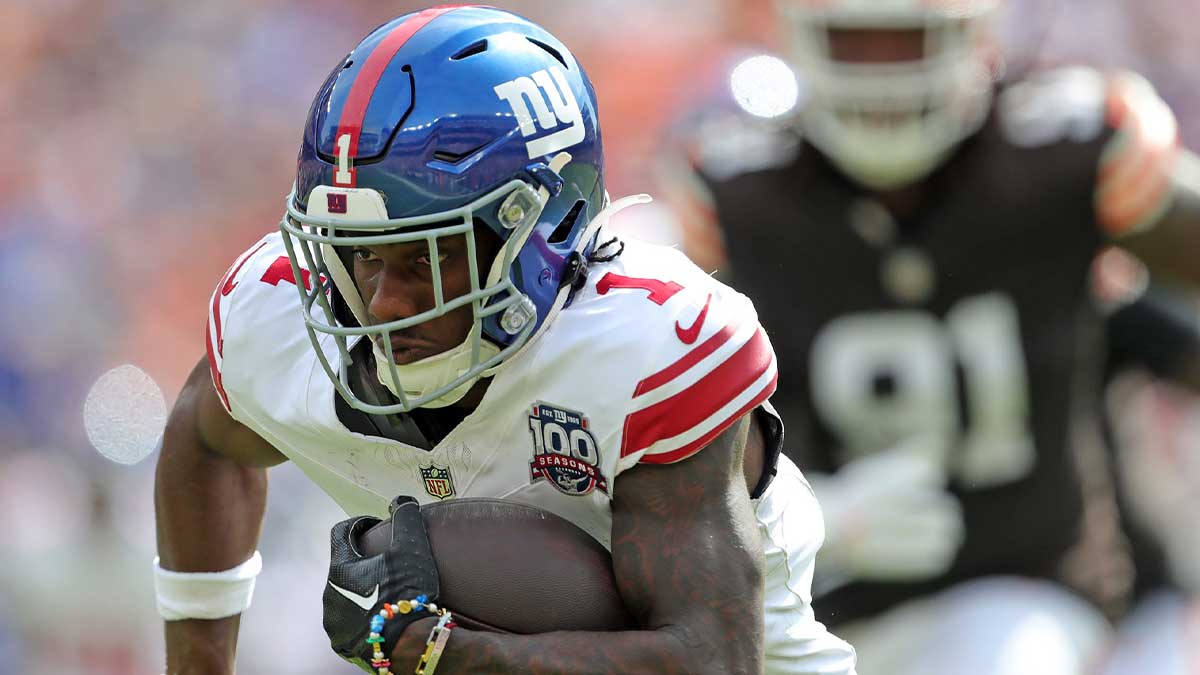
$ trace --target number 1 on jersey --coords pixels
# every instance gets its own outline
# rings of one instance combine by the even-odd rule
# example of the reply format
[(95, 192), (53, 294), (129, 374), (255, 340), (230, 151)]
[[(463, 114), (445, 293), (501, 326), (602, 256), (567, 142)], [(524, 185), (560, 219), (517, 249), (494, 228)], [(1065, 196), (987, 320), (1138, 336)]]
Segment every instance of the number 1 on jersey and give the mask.
[(597, 292), (602, 295), (606, 295), (612, 288), (637, 289), (649, 291), (648, 299), (658, 305), (663, 305), (672, 297), (684, 289), (681, 285), (675, 282), (666, 282), (655, 279), (632, 277), (616, 274), (611, 272), (604, 275), (597, 284)]

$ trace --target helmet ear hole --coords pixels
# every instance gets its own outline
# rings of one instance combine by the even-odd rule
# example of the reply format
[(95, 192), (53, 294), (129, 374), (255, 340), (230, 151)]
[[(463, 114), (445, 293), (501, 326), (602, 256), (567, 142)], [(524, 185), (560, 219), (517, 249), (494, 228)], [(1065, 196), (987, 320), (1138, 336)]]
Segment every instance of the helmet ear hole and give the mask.
[(547, 243), (552, 244), (560, 244), (567, 240), (570, 235), (573, 231), (581, 213), (588, 203), (584, 200), (578, 200), (572, 207), (560, 222), (547, 239)]

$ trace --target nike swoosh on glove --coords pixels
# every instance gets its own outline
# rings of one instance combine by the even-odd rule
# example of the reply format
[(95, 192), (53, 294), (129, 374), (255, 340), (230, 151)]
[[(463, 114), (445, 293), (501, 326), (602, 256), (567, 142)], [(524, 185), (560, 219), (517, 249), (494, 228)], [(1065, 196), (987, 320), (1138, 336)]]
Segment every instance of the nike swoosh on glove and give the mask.
[[(331, 562), (323, 596), (323, 624), (334, 651), (347, 660), (371, 672), (372, 646), (366, 642), (371, 617), (378, 614), (384, 604), (425, 595), (431, 603), (439, 598), (439, 577), (417, 501), (411, 497), (399, 496), (391, 504), (391, 544), (385, 552), (365, 558), (355, 547), (360, 536), (382, 520), (364, 515), (339, 522), (331, 530)], [(409, 614), (397, 614), (386, 622), (382, 632), (384, 653), (389, 654), (406, 627), (414, 621), (427, 617), (428, 613), (415, 611)]]

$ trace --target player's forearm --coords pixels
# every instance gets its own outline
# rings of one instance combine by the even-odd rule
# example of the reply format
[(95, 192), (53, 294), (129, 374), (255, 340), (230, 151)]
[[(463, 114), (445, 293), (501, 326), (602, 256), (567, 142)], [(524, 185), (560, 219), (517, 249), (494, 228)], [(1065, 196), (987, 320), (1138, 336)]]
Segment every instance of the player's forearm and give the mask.
[[(266, 470), (241, 467), (229, 460), (195, 450), (164, 443), (163, 455), (159, 462), (155, 488), (160, 565), (166, 569), (186, 572), (219, 571), (236, 567), (254, 554), (266, 498)], [(233, 672), (238, 628), (238, 615), (224, 619), (165, 621), (165, 631), (168, 674), (173, 675), (221, 675)]]
[(206, 450), (194, 443), (173, 442), (164, 437), (164, 447), (156, 469), (155, 500), (158, 547), (161, 564), (166, 569), (185, 572), (225, 570), (237, 566), (251, 557), (257, 546), (267, 495), (266, 469), (243, 466)]
[[(155, 481), (155, 503), (160, 564), (164, 569), (181, 572), (216, 572), (236, 567), (251, 557), (256, 549), (266, 500), (267, 484), (265, 469), (244, 466), (209, 450), (192, 430), (192, 421), (187, 411), (176, 410), (166, 430)], [(232, 673), (238, 625), (238, 616), (223, 619), (168, 621), (165, 628), (168, 672), (173, 675)]]
[(240, 620), (240, 614), (223, 619), (213, 620), (189, 620), (165, 622), (165, 638), (167, 657), (166, 675), (232, 675), (235, 671), (236, 644)]
[[(459, 674), (533, 672), (545, 675), (576, 675), (617, 673), (667, 675), (678, 673), (756, 673), (761, 671), (761, 664), (748, 662), (730, 666), (725, 660), (713, 657), (712, 651), (721, 649), (719, 645), (689, 645), (687, 629), (663, 628), (658, 630), (615, 632), (564, 632), (533, 635), (511, 635), (473, 631), (457, 628), (452, 631), (444, 654), (437, 668), (438, 675)], [(429, 629), (424, 621), (411, 627), (393, 653), (394, 672), (406, 672), (416, 665)]]
[[(692, 459), (665, 467), (643, 466), (624, 473), (614, 506), (613, 567), (628, 608), (647, 630), (615, 632), (564, 632), (517, 636), (454, 629), (437, 673), (447, 673), (758, 673), (762, 670), (764, 647), (764, 561), (741, 472), (742, 454), (730, 446), (739, 437), (745, 439), (749, 425), (741, 423)], [(425, 620), (408, 628), (392, 655), (401, 669), (421, 653), (431, 620)]]
[(163, 568), (184, 572), (226, 570), (241, 564), (253, 554), (259, 537), (267, 494), (266, 468), (285, 459), (262, 438), (230, 417), (214, 391), (206, 359), (200, 359), (180, 393), (166, 425), (155, 477), (155, 502), (159, 556)]

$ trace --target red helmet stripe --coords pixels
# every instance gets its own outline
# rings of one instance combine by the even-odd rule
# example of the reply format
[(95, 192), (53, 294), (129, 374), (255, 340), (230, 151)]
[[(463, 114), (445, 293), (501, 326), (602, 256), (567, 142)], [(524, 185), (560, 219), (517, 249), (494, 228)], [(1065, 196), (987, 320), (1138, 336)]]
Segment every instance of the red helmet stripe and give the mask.
[[(394, 56), (413, 35), (437, 17), (459, 8), (474, 5), (443, 5), (418, 12), (391, 30), (370, 54), (350, 89), (340, 117), (336, 139), (350, 133), (349, 156), (351, 160), (356, 158), (362, 124), (371, 98), (381, 77)], [(346, 187), (353, 187), (356, 183), (356, 173), (351, 167), (351, 181)]]

